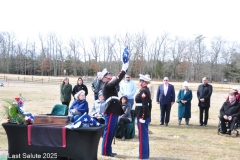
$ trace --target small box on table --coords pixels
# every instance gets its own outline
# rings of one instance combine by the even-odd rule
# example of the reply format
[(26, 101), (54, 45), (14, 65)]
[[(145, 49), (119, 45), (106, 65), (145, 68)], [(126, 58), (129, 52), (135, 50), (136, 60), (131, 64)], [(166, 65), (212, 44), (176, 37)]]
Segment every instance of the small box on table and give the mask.
[(50, 114), (38, 114), (40, 115), (35, 115), (34, 118), (34, 123), (32, 124), (37, 125), (64, 125), (64, 126), (68, 124), (69, 122), (69, 117), (67, 116), (58, 116)]

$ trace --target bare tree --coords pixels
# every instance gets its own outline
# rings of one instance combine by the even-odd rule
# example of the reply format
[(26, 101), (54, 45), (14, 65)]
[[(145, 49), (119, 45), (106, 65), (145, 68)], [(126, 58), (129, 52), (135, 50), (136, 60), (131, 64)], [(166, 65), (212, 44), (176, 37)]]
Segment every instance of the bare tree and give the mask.
[(193, 61), (194, 73), (194, 82), (195, 80), (199, 80), (201, 79), (203, 75), (202, 70), (202, 64), (203, 62), (205, 49), (206, 47), (203, 42), (205, 38), (203, 35), (198, 35), (195, 39), (195, 43), (194, 48), (195, 50), (195, 54), (193, 54), (193, 59), (192, 63)]
[(158, 76), (156, 67), (158, 62), (160, 61), (164, 62), (165, 56), (167, 52), (166, 51), (166, 50), (168, 43), (166, 43), (166, 40), (169, 34), (165, 32), (161, 37), (162, 38), (158, 37), (157, 37), (155, 42), (152, 47), (153, 53), (152, 52), (153, 56), (152, 59), (154, 60), (151, 67), (152, 70), (156, 72), (153, 74), (157, 76), (156, 77)]
[[(180, 66), (180, 63), (184, 54), (184, 52), (187, 46), (187, 41), (182, 39), (178, 37), (175, 37), (175, 40), (173, 40), (171, 45), (170, 48), (170, 57), (171, 55), (170, 59), (173, 61), (172, 66), (172, 77), (173, 79), (177, 79), (177, 77), (179, 74), (177, 72), (177, 68), (179, 64)], [(181, 75), (181, 79), (183, 76), (184, 75)]]
[(80, 43), (76, 40), (72, 38), (69, 41), (69, 45), (70, 49), (68, 51), (68, 56), (71, 57), (71, 65), (73, 72), (74, 76), (77, 76), (77, 72), (79, 66), (80, 68), (80, 64), (79, 63), (81, 58), (82, 58), (80, 53), (79, 50)]
[(83, 65), (83, 75), (85, 75), (89, 72), (87, 72), (89, 67), (90, 67), (90, 61), (91, 63), (90, 59), (88, 60), (86, 59), (90, 56), (89, 55), (88, 53), (83, 39), (80, 38), (79, 43), (80, 46), (82, 50), (83, 54), (83, 63), (84, 61), (85, 65)]
[(214, 67), (217, 67), (219, 56), (224, 42), (225, 44), (225, 41), (220, 37), (215, 37), (211, 42), (211, 49), (213, 49), (209, 52), (208, 56), (210, 60), (211, 65), (210, 74), (210, 81), (214, 80), (213, 79), (213, 74), (214, 70), (216, 73), (216, 68)]

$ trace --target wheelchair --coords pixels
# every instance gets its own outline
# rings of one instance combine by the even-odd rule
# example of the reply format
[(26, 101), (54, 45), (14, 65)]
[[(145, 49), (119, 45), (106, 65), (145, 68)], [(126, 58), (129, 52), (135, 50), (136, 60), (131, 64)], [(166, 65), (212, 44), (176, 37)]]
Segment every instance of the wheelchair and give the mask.
[[(238, 128), (240, 124), (240, 120), (238, 117), (238, 119), (234, 124), (234, 126), (232, 131), (233, 133), (235, 132), (237, 133), (235, 134), (237, 138), (239, 135), (239, 133)], [(217, 134), (218, 132), (218, 136), (221, 131), (221, 122), (219, 119), (218, 130)], [(226, 129), (229, 130), (230, 129), (230, 125), (229, 127), (228, 122), (224, 122), (226, 123)], [(233, 134), (232, 133), (230, 134), (229, 135)]]

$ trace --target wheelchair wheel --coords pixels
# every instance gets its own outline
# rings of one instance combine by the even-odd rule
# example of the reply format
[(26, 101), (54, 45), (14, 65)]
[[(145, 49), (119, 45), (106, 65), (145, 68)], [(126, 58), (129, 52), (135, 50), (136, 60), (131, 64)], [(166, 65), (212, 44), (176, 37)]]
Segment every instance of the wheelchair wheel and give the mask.
[(217, 134), (219, 135), (219, 134), (221, 130), (220, 123), (219, 121), (218, 128)]
[(237, 134), (236, 132), (236, 137), (239, 137), (239, 132), (237, 131), (236, 130)]

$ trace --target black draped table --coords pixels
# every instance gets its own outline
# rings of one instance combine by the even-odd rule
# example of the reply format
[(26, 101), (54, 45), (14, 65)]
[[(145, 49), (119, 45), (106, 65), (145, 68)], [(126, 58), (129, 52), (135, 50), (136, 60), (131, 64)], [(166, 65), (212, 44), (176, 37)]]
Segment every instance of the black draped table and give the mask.
[(97, 160), (97, 154), (99, 141), (105, 127), (104, 125), (99, 127), (89, 127), (79, 128), (71, 130), (72, 129), (66, 129), (66, 147), (60, 147), (40, 146), (28, 145), (28, 134), (27, 125), (21, 125), (9, 123), (2, 123), (7, 135), (8, 139), (8, 159), (28, 159), (26, 158), (35, 159), (56, 159), (59, 157), (67, 157), (76, 160)]

